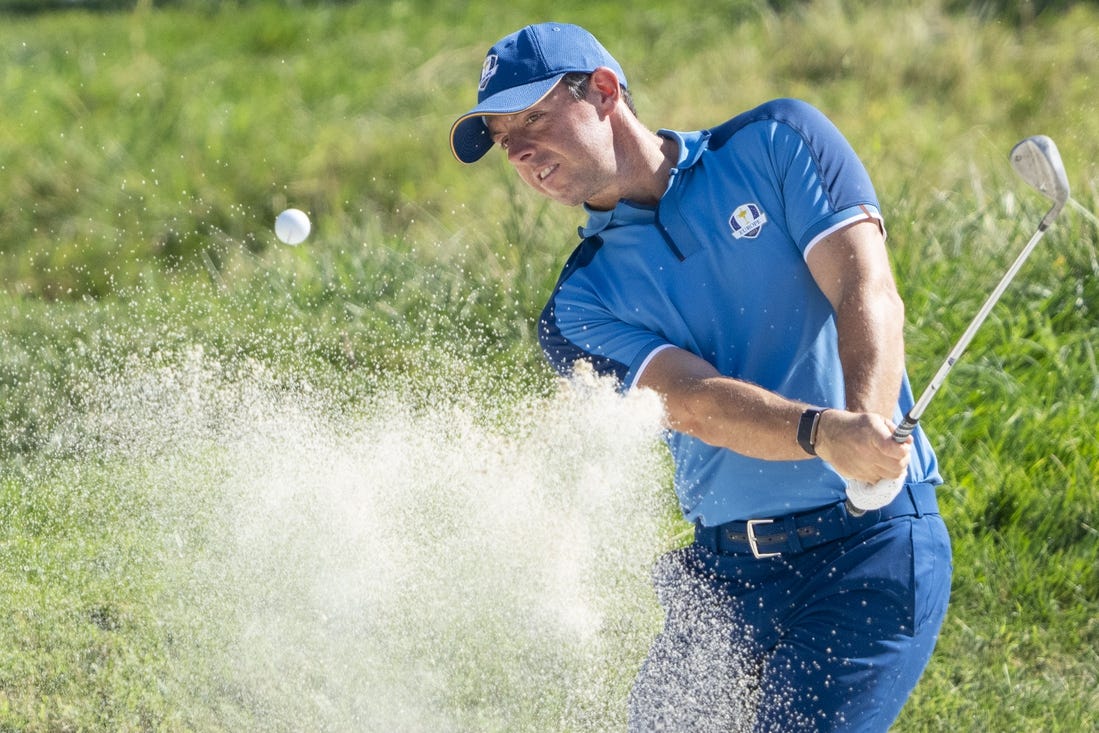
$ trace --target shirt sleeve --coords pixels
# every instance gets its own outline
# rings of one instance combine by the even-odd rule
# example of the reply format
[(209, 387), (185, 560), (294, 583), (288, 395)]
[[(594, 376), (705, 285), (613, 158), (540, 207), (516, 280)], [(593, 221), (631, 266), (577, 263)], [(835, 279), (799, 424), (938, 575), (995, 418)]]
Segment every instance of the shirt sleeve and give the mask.
[(813, 106), (797, 100), (783, 99), (761, 107), (754, 125), (755, 133), (763, 138), (759, 141), (770, 153), (771, 173), (779, 183), (789, 234), (804, 255), (823, 237), (851, 223), (866, 219), (875, 220), (884, 229), (877, 197), (868, 172), (848, 141), (831, 121)]
[(557, 372), (564, 376), (570, 375), (578, 361), (587, 362), (598, 375), (614, 377), (623, 393), (632, 387), (644, 366), (656, 351), (669, 345), (667, 341), (646, 329), (626, 323), (614, 315), (598, 297), (599, 287), (592, 287), (585, 268), (597, 254), (601, 241), (595, 236), (582, 242), (570, 259), (540, 317), (538, 334), (541, 347), (547, 359)]

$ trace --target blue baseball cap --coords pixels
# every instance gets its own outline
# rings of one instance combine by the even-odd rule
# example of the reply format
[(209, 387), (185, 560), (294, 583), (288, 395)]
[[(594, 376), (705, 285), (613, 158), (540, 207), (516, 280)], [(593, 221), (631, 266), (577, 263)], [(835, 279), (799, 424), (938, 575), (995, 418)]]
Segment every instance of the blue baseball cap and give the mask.
[(565, 74), (572, 72), (590, 72), (600, 67), (607, 67), (615, 71), (622, 86), (626, 86), (625, 76), (619, 64), (589, 32), (576, 25), (549, 22), (527, 26), (502, 39), (489, 50), (483, 65), (478, 90), (478, 104), (455, 122), (451, 129), (451, 148), (457, 159), (465, 163), (477, 162), (492, 147), (493, 142), (483, 117), (489, 115), (510, 115), (528, 108), (543, 99)]

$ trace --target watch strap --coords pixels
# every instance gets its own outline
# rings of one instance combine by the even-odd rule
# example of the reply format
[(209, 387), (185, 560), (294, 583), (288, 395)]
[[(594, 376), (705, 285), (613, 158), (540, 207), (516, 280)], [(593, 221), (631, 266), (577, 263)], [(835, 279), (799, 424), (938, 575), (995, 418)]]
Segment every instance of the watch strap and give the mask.
[(804, 411), (799, 421), (797, 433), (797, 442), (804, 451), (810, 455), (817, 456), (815, 448), (821, 415), (831, 408), (810, 408)]

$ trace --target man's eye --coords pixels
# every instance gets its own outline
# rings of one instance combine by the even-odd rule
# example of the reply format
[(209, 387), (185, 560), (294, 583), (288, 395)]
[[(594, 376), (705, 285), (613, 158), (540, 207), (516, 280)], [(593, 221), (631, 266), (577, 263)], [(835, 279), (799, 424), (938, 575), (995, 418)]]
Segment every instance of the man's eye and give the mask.
[(538, 112), (534, 112), (527, 116), (526, 121), (528, 125), (533, 123), (537, 121), (542, 117), (542, 113)]

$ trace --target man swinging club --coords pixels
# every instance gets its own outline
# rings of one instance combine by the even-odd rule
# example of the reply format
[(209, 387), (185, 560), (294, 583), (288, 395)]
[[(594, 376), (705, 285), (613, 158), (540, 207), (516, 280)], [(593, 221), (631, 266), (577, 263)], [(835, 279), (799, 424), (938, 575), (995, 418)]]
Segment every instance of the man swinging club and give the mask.
[[(771, 101), (706, 131), (651, 131), (636, 117), (623, 69), (594, 37), (574, 24), (544, 23), (523, 28), (496, 43), (485, 58), (476, 106), (457, 120), (450, 134), (456, 158), (472, 164), (497, 144), (525, 182), (550, 199), (586, 209), (588, 220), (542, 315), (538, 334), (547, 359), (565, 375), (580, 361), (618, 380), (623, 390), (651, 389), (663, 397), (679, 504), (696, 529), (694, 543), (661, 559), (653, 576), (667, 617), (629, 696), (629, 730), (707, 731), (744, 725), (745, 698), (751, 698), (756, 731), (886, 731), (895, 719), (932, 653), (947, 606), (951, 569), (950, 545), (934, 494), (940, 479), (935, 455), (920, 427), (902, 444), (890, 432), (913, 402), (903, 360), (903, 310), (887, 259), (882, 215), (870, 179), (848, 142), (821, 112), (795, 99)], [(905, 474), (904, 488), (891, 504), (859, 514), (845, 508), (845, 478), (873, 482)]]

